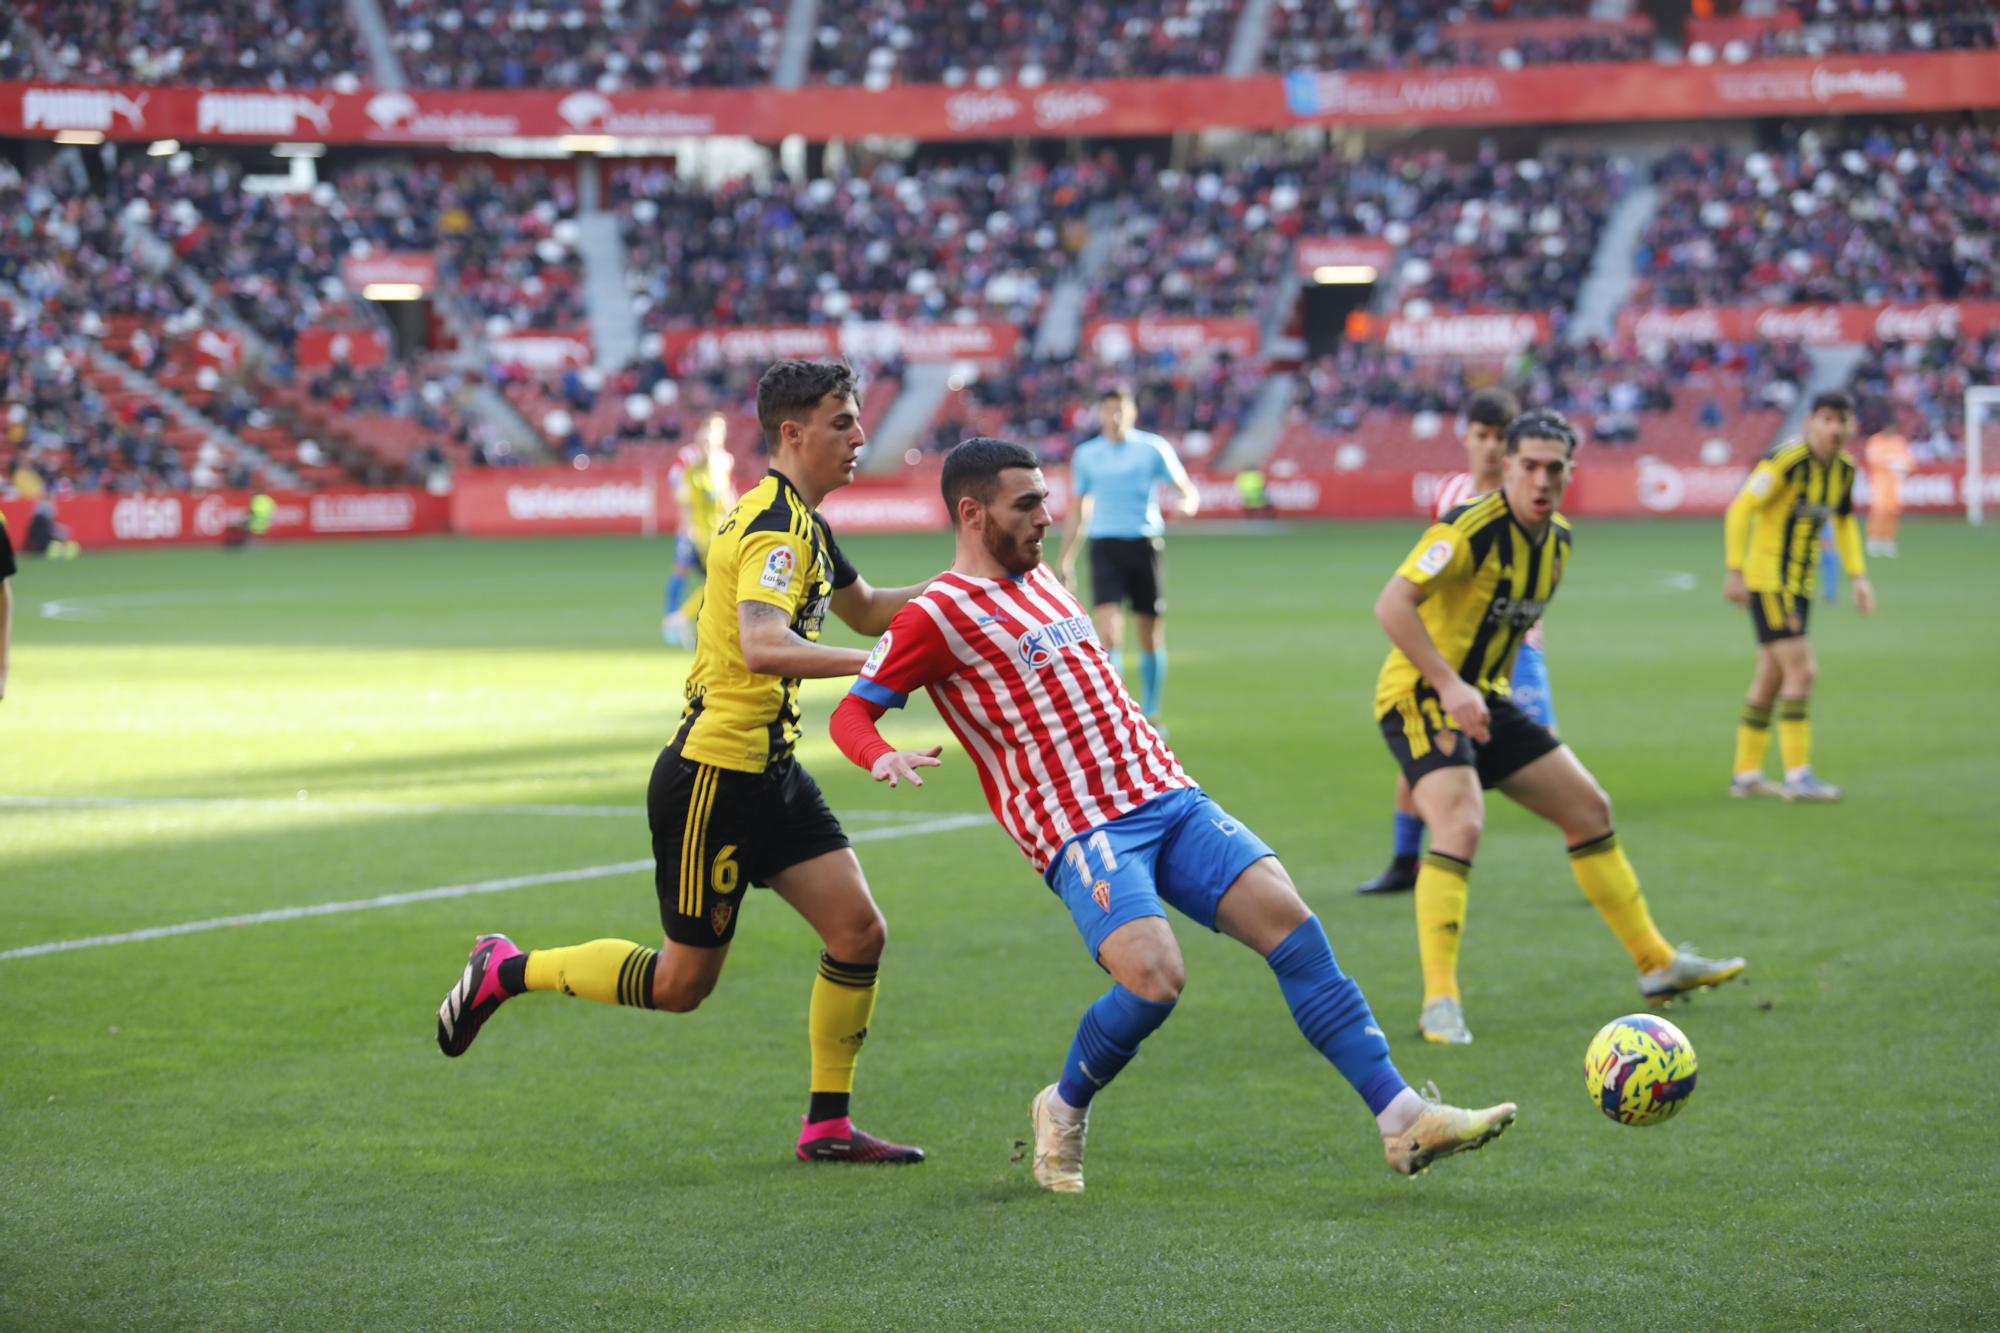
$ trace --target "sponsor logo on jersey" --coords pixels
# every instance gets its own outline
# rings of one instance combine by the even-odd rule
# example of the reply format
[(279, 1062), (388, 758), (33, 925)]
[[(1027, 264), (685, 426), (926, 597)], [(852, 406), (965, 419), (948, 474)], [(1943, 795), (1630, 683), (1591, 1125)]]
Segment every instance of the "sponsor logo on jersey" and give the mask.
[(759, 581), (762, 586), (777, 592), (788, 592), (791, 588), (796, 562), (794, 554), (789, 548), (780, 547), (770, 552)]
[(1089, 615), (1075, 615), (1026, 631), (1016, 640), (1017, 659), (1028, 669), (1041, 670), (1054, 661), (1056, 652), (1082, 643), (1095, 642), (1094, 627)]

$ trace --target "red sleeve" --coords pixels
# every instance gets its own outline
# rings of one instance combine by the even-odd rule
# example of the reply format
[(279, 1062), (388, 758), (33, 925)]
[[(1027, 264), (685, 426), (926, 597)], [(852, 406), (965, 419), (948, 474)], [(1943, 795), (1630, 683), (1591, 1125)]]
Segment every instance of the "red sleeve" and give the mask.
[(899, 611), (875, 646), (852, 686), (850, 692), (885, 708), (903, 708), (910, 694), (952, 674), (961, 665), (931, 616), (914, 600)]
[(931, 617), (913, 601), (897, 613), (832, 717), (828, 733), (844, 755), (861, 768), (872, 771), (875, 761), (896, 748), (881, 737), (875, 723), (891, 708), (903, 708), (910, 693), (949, 675), (959, 664)]
[(850, 692), (835, 709), (829, 722), (829, 735), (843, 755), (860, 768), (872, 772), (874, 764), (882, 755), (893, 752), (895, 747), (879, 735), (876, 723), (887, 710), (884, 706)]

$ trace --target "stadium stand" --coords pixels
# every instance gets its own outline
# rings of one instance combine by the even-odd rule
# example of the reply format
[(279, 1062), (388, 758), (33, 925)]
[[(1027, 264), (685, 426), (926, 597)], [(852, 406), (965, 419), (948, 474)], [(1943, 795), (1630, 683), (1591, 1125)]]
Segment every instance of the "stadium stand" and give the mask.
[(624, 234), (632, 293), (645, 328), (835, 322), (848, 318), (939, 320), (958, 318), (1031, 319), (1069, 263), (1074, 228), (1091, 204), (1110, 196), (1117, 177), (1094, 164), (1010, 172), (992, 159), (981, 157), (912, 171), (888, 164), (804, 182), (740, 179), (711, 191), (661, 170), (628, 169), (614, 174), (611, 191)]
[(1992, 133), (1967, 126), (1877, 124), (1793, 127), (1771, 148), (1750, 150), (1704, 144), (1680, 150), (1654, 167), (1661, 206), (1639, 245), (1637, 302), (1671, 306), (1757, 302), (1924, 300), (1984, 297), (1994, 293), (1995, 237), (2000, 234), (2000, 142)]
[(720, 0), (686, 0), (625, 4), (583, 0), (561, 7), (497, 3), (469, 5), (422, 0), (381, 0), (398, 56), (413, 85), (432, 88), (591, 88), (604, 93), (626, 88), (739, 86), (768, 82), (784, 20), (784, 4), (738, 4)]
[(367, 66), (344, 0), (206, 0), (198, 5), (167, 0), (24, 0), (15, 8), (19, 19), (37, 33), (51, 69), (44, 70), (65, 82), (169, 84), (227, 87), (307, 88), (355, 79)]
[(815, 81), (880, 88), (895, 83), (994, 84), (1220, 73), (1243, 0), (1088, 0), (1077, 6), (1045, 9), (980, 0), (946, 4), (936, 0), (866, 0), (858, 6), (823, 11), (815, 35), (812, 77)]
[(1538, 348), (1511, 365), (1450, 359), (1421, 360), (1373, 345), (1351, 344), (1301, 370), (1303, 388), (1273, 459), (1307, 471), (1345, 470), (1369, 464), (1457, 470), (1463, 463), (1452, 422), (1459, 405), (1478, 388), (1499, 384), (1514, 391), (1524, 403), (1554, 407), (1571, 417), (1593, 446), (1639, 449), (1652, 456), (1678, 464), (1746, 462), (1763, 450), (1801, 391), (1810, 369), (1797, 343), (1667, 344), (1652, 358), (1593, 343)]
[(1864, 429), (1894, 428), (1906, 434), (1921, 457), (1954, 458), (1962, 451), (1966, 390), (1972, 386), (2000, 384), (2000, 332), (1976, 337), (1939, 337), (1925, 341), (1880, 339), (1870, 344), (1853, 377)]

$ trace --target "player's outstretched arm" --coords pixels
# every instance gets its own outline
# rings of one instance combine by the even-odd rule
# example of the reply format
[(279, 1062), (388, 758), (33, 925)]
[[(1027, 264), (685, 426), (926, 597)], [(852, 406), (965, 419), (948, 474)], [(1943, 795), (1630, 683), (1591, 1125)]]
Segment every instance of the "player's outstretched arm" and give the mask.
[(815, 643), (791, 631), (789, 615), (781, 608), (764, 602), (739, 602), (739, 638), (745, 666), (751, 673), (795, 679), (822, 679), (855, 675), (866, 664), (868, 654), (860, 650)]
[(916, 769), (941, 765), (942, 746), (916, 750), (897, 750), (879, 734), (877, 723), (886, 710), (885, 706), (851, 693), (836, 707), (829, 726), (829, 734), (843, 754), (858, 766), (868, 770), (873, 779), (896, 788), (903, 780), (920, 787), (924, 784)]
[(1446, 661), (1436, 647), (1417, 609), (1425, 598), (1425, 589), (1400, 574), (1391, 577), (1376, 602), (1375, 615), (1396, 647), (1412, 662), (1438, 695), (1439, 704), (1458, 726), (1477, 741), (1489, 740), (1490, 713), (1483, 696)]
[(858, 575), (852, 583), (833, 592), (830, 607), (840, 619), (856, 632), (871, 636), (878, 636), (888, 629), (896, 614), (912, 599), (923, 591), (935, 577), (915, 584), (894, 588), (875, 588)]

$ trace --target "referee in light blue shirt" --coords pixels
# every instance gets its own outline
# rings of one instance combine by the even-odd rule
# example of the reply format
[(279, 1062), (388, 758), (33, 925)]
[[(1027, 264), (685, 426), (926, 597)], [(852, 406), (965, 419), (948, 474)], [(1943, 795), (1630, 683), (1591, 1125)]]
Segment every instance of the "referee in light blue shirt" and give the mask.
[(1063, 535), (1060, 573), (1065, 584), (1075, 589), (1075, 566), (1086, 526), (1091, 543), (1092, 615), (1100, 638), (1122, 673), (1123, 604), (1132, 608), (1140, 654), (1141, 706), (1149, 719), (1157, 720), (1166, 669), (1164, 634), (1163, 558), (1165, 526), (1157, 495), (1163, 481), (1180, 493), (1179, 512), (1190, 517), (1198, 511), (1199, 495), (1167, 439), (1134, 428), (1137, 412), (1133, 393), (1123, 386), (1106, 390), (1097, 401), (1102, 432), (1078, 447), (1071, 463), (1072, 504)]

